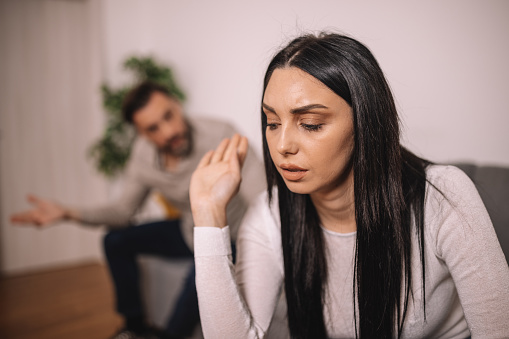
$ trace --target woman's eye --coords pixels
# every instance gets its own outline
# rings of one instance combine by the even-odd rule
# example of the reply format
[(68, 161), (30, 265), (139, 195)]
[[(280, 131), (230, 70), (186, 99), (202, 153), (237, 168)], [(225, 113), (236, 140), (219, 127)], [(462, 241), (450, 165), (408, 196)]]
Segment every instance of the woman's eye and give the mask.
[(277, 124), (275, 123), (269, 123), (268, 122), (267, 127), (269, 130), (273, 130), (277, 129)]
[(321, 128), (322, 124), (302, 124), (300, 125), (306, 129), (306, 130), (311, 131), (317, 131)]

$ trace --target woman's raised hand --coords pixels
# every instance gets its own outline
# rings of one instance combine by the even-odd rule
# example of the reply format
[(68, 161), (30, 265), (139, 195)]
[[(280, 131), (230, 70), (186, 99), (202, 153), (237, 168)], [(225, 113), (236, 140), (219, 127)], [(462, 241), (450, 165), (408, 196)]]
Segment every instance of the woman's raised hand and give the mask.
[(228, 204), (238, 191), (241, 180), (241, 169), (247, 153), (248, 147), (248, 142), (246, 138), (236, 134), (230, 139), (224, 139), (219, 145), (216, 150), (210, 151), (204, 155), (192, 176), (190, 186), (190, 199), (192, 212), (195, 226), (208, 226), (223, 227), (227, 225), (226, 214), (226, 208)]

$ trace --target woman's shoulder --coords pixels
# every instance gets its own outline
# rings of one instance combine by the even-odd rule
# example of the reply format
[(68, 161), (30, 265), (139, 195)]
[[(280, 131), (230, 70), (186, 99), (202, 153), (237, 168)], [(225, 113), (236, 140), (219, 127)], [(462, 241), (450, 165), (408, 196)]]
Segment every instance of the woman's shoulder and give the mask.
[(451, 209), (457, 212), (461, 211), (464, 214), (468, 214), (480, 208), (484, 209), (484, 205), (481, 199), (478, 191), (475, 185), (469, 177), (460, 168), (450, 165), (430, 165), (426, 171), (427, 185), (426, 194), (426, 198), (428, 210), (441, 211)]
[(440, 165), (431, 165), (426, 171), (428, 183), (428, 187), (426, 193), (425, 218), (428, 229), (438, 240), (438, 233), (447, 234), (443, 229), (451, 230), (459, 230), (465, 234), (474, 230), (488, 228), (492, 228), (490, 219), (478, 192), (472, 180), (460, 169), (454, 166)]
[(477, 194), (477, 189), (472, 181), (462, 170), (455, 166), (451, 165), (429, 165), (426, 170), (426, 177), (429, 185), (431, 185), (436, 189), (446, 195), (449, 194), (454, 196), (458, 195), (465, 196), (465, 194), (469, 195), (475, 193)]
[(426, 175), (429, 180), (436, 180), (442, 178), (457, 179), (461, 180), (464, 176), (468, 178), (462, 170), (455, 166), (451, 165), (431, 164), (426, 169)]

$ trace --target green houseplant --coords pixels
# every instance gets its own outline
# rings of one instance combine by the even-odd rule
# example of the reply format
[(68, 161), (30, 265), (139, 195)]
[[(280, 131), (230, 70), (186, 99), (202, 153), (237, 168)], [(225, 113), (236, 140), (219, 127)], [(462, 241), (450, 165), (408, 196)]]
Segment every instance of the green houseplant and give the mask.
[[(133, 127), (123, 121), (121, 110), (123, 99), (133, 85), (127, 86), (117, 89), (113, 89), (108, 85), (104, 83), (101, 87), (101, 91), (103, 104), (107, 117), (106, 124), (102, 136), (92, 144), (89, 150), (89, 155), (92, 159), (97, 170), (108, 178), (114, 177), (122, 171), (129, 157), (131, 148), (135, 135)], [(157, 63), (152, 57), (133, 57), (126, 58), (123, 67), (134, 74), (135, 84), (145, 80), (149, 80), (163, 85), (167, 87), (170, 93), (181, 101), (185, 101), (185, 95), (176, 83), (171, 69), (167, 66)]]

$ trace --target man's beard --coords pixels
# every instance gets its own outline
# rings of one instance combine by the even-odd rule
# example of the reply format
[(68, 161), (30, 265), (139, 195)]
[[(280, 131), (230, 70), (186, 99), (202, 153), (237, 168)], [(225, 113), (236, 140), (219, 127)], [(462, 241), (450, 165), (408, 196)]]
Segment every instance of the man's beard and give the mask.
[[(167, 140), (165, 144), (160, 148), (160, 151), (170, 156), (177, 157), (185, 157), (190, 155), (193, 149), (193, 143), (192, 128), (186, 120), (186, 132), (172, 137), (171, 139)], [(175, 141), (183, 138), (184, 142), (180, 145), (175, 147), (173, 144)]]

